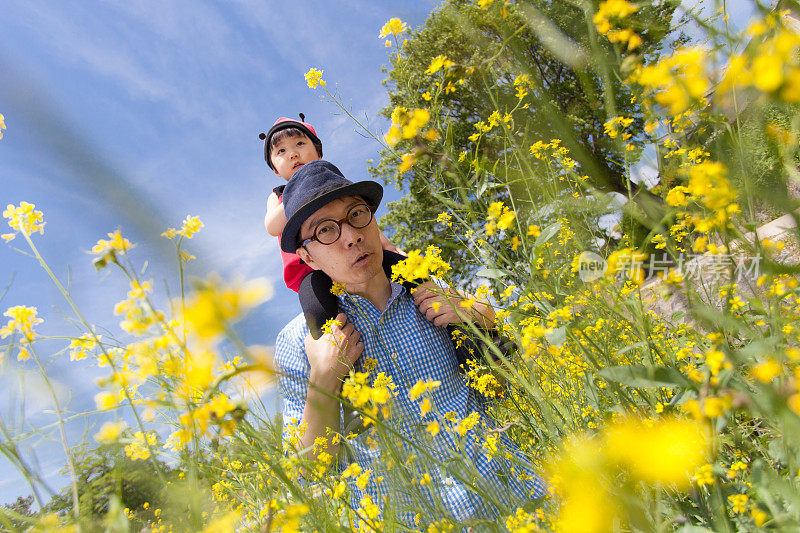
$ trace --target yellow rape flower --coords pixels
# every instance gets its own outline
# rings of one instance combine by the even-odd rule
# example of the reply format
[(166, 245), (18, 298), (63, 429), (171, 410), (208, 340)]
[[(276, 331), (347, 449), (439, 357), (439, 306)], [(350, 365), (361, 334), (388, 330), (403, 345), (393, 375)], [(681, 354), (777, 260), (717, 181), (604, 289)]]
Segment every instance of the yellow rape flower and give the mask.
[(305, 75), (305, 77), (308, 87), (314, 89), (318, 86), (325, 86), (326, 82), (322, 78), (323, 70), (319, 70), (311, 67)]
[(96, 348), (99, 337), (88, 333), (72, 340), (69, 347), (70, 351), (70, 360), (75, 361), (82, 360), (88, 355), (90, 350)]
[(232, 285), (224, 285), (213, 279), (198, 284), (196, 292), (189, 296), (184, 307), (183, 315), (185, 322), (191, 326), (191, 331), (201, 338), (211, 339), (223, 334), (228, 323), (241, 317), (248, 310), (269, 299), (272, 295), (272, 287), (266, 280), (262, 279), (253, 280), (245, 283)]
[(429, 66), (424, 73), (429, 74), (433, 74), (442, 69), (447, 69), (454, 64), (452, 61), (448, 60), (445, 55), (440, 55), (433, 58)]
[(432, 391), (436, 390), (441, 385), (441, 381), (435, 380), (419, 380), (409, 391), (408, 396), (410, 400), (415, 400), (421, 397), (425, 392)]
[(735, 494), (728, 496), (728, 499), (731, 504), (732, 510), (735, 514), (741, 514), (747, 511), (747, 503), (749, 499), (747, 495), (743, 494)]
[(43, 234), (43, 229), (45, 224), (43, 221), (43, 213), (34, 209), (35, 205), (21, 200), (19, 207), (9, 203), (3, 213), (3, 217), (7, 219), (10, 227), (15, 230), (15, 233), (3, 234), (2, 238), (7, 242), (11, 240), (16, 236), (16, 232), (21, 232), (25, 235), (30, 235), (37, 231)]
[(781, 364), (773, 358), (770, 357), (764, 361), (754, 366), (751, 370), (751, 374), (760, 382), (766, 384), (772, 382), (781, 372)]
[(95, 440), (102, 443), (109, 442), (116, 440), (127, 425), (124, 421), (119, 421), (117, 422), (108, 422), (104, 423), (100, 430), (94, 436)]
[(694, 475), (692, 479), (697, 485), (701, 487), (705, 485), (710, 485), (714, 484), (716, 479), (713, 470), (713, 466), (709, 463), (698, 468)]
[(91, 253), (97, 255), (104, 256), (117, 253), (125, 253), (133, 247), (132, 243), (126, 238), (122, 237), (120, 230), (118, 229), (112, 233), (108, 233), (109, 240), (100, 239), (91, 250)]
[(407, 29), (407, 24), (398, 18), (391, 18), (382, 28), (378, 38), (382, 39), (386, 37), (390, 34), (393, 34), (395, 37), (401, 33), (405, 32)]
[(0, 338), (5, 338), (17, 331), (24, 336), (29, 343), (34, 339), (35, 334), (33, 327), (43, 322), (43, 319), (37, 317), (37, 307), (20, 306), (9, 307), (4, 313), (4, 316), (9, 317), (7, 324), (0, 329)]
[(3, 135), (2, 130), (6, 129), (5, 120), (4, 122), (4, 117), (1, 113), (0, 115), (0, 139), (2, 139)]
[(621, 422), (612, 427), (606, 435), (607, 449), (611, 458), (628, 467), (633, 475), (649, 483), (675, 484), (680, 487), (688, 487), (691, 474), (704, 463), (709, 450), (709, 440), (702, 425), (696, 422), (671, 418), (664, 418), (654, 422), (630, 419)]
[(182, 224), (182, 229), (176, 232), (188, 239), (191, 239), (195, 233), (197, 233), (204, 225), (197, 216), (193, 216), (187, 215)]

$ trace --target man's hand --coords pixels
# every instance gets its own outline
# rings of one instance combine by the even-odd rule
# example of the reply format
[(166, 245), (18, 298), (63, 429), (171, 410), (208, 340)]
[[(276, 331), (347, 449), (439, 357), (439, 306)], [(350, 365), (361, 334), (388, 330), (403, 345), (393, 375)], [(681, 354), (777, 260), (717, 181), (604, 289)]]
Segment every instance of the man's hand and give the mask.
[(332, 326), (331, 333), (326, 333), (315, 341), (309, 334), (305, 339), (305, 348), (311, 368), (309, 377), (311, 384), (320, 389), (333, 395), (338, 393), (344, 379), (349, 373), (357, 359), (361, 356), (364, 347), (359, 334), (351, 323), (348, 323), (345, 313), (340, 313), (336, 318), (337, 323)]
[[(432, 281), (428, 281), (418, 286), (413, 294), (414, 301), (421, 313), (433, 324), (440, 327), (463, 322), (467, 320), (472, 320), (478, 325), (487, 329), (493, 327), (494, 317), (494, 309), (486, 302), (478, 301), (471, 295), (457, 291), (449, 287), (441, 288)], [(470, 304), (464, 307), (461, 302)]]

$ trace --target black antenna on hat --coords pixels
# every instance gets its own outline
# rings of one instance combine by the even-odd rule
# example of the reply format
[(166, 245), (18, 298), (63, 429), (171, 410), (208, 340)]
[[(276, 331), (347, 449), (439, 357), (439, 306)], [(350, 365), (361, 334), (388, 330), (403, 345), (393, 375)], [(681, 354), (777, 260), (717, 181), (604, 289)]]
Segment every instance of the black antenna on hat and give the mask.
[(299, 116), (301, 120), (301, 122), (305, 122), (305, 117), (304, 113), (299, 113)]
[(262, 132), (259, 135), (259, 139), (262, 140), (264, 140), (266, 138), (266, 134)]

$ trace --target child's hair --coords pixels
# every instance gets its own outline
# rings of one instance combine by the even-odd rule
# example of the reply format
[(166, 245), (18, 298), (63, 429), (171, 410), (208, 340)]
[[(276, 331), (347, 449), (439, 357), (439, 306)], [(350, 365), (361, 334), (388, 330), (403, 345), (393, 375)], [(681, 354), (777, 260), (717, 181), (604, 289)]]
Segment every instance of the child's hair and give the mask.
[(287, 127), (276, 132), (270, 137), (268, 149), (270, 152), (277, 143), (281, 140), (288, 137), (305, 136), (309, 138), (316, 149), (317, 154), (321, 158), (323, 157), (322, 144), (318, 138), (314, 137), (310, 137), (307, 133), (296, 127)]

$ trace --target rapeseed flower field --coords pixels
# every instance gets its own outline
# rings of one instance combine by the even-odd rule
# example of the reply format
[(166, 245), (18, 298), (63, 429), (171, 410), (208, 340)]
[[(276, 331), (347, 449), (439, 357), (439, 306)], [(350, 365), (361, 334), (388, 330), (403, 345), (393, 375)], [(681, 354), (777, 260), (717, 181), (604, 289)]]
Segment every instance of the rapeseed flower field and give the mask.
[[(438, 54), (417, 67), (425, 73), (407, 101), (392, 107), (386, 134), (374, 132), (352, 115), (320, 67), (310, 68), (305, 80), (384, 148), (396, 176), (429, 172), (433, 235), (392, 271), (396, 281), (439, 279), (472, 294), (459, 308), (490, 300), (496, 316), (493, 330), (469, 322), (451, 332), (456, 345), (474, 346), (462, 376), (483, 400), (497, 427), (476, 431), (483, 422), (477, 412), (463, 417), (437, 409), (438, 379), (419, 380), (408, 395), (426, 421), (414, 440), (400, 438), (392, 423), (399, 416), (396, 377), (375, 371), (375, 361), (365, 360), (347, 378), (337, 399), (352, 415), (348, 426), (302, 449), (303, 424), (282, 427), (281, 418), (246, 404), (240, 391), (276, 381), (269, 350), (241, 342), (232, 325), (270, 298), (273, 289), (261, 280), (230, 282), (213, 277), (184, 283), (184, 264), (195, 259), (186, 248), (204, 223), (192, 216), (162, 234), (174, 244), (181, 291), (164, 309), (154, 305), (152, 280), (141, 279), (136, 247), (118, 229), (92, 247), (95, 267), (126, 277), (130, 291), (112, 310), (128, 340), (122, 343), (95, 332), (37, 249), (36, 241), (47, 238), (45, 214), (26, 202), (6, 207), (7, 242), (19, 237), (67, 301), (84, 332), (64, 344), (74, 365), (95, 364), (107, 370), (95, 396), (98, 411), (126, 412), (100, 428), (89, 445), (159, 480), (148, 501), (125, 506), (121, 476), (110, 486), (102, 510), (84, 469), (85, 450), (66, 440), (62, 410), (53, 392), (69, 484), (58, 509), (46, 506), (34, 517), (0, 509), (0, 521), (9, 529), (84, 531), (514, 531), (796, 531), (800, 526), (800, 296), (794, 227), (781, 238), (760, 236), (753, 212), (766, 202), (775, 218), (789, 213), (797, 221), (798, 198), (778, 198), (749, 179), (741, 122), (766, 109), (761, 127), (781, 179), (788, 185), (799, 180), (800, 26), (789, 11), (767, 10), (742, 33), (723, 32), (706, 21), (707, 43), (662, 43), (660, 53), (646, 61), (639, 51), (658, 32), (647, 24), (648, 3), (607, 0), (580, 4), (589, 37), (577, 45), (586, 66), (585, 95), (606, 116), (600, 127), (610, 160), (625, 179), (622, 216), (613, 228), (598, 227), (598, 204), (608, 200), (562, 116), (552, 116), (562, 139), (532, 129), (527, 117), (549, 88), (538, 83), (533, 66), (500, 50), (481, 62)], [(547, 482), (547, 496), (501, 505), (464, 454), (443, 460), (430, 444), (443, 434), (451, 435), (461, 451), (471, 446), (520, 477), (529, 463)], [(560, 43), (557, 28), (527, 2), (478, 0), (463, 9), (489, 26), (510, 31), (504, 44), (527, 24), (536, 24), (543, 42)], [(4, 354), (49, 375), (37, 346), (38, 309), (19, 304), (5, 310), (0, 336), (8, 342)], [(496, 518), (457, 520), (429, 498), (438, 479), (457, 479), (495, 507)], [(354, 461), (342, 470), (328, 448), (361, 434), (384, 453), (380, 470), (365, 470)], [(485, 113), (458, 124), (443, 108), (476, 76), (488, 85)], [(414, 29), (394, 17), (379, 32), (397, 70), (413, 56)], [(400, 484), (413, 506), (403, 509), (390, 497), (350, 496), (386, 478)], [(660, 181), (648, 187), (635, 177), (653, 145)], [(616, 90), (633, 105), (630, 116), (616, 112)], [(454, 148), (455, 129), (467, 131), (468, 149)], [(525, 461), (507, 449), (504, 441), (519, 446)], [(23, 471), (35, 493), (37, 474)], [(5, 434), (11, 455), (17, 436)], [(460, 250), (458, 265), (447, 253)], [(397, 517), (412, 514), (411, 525)]]

